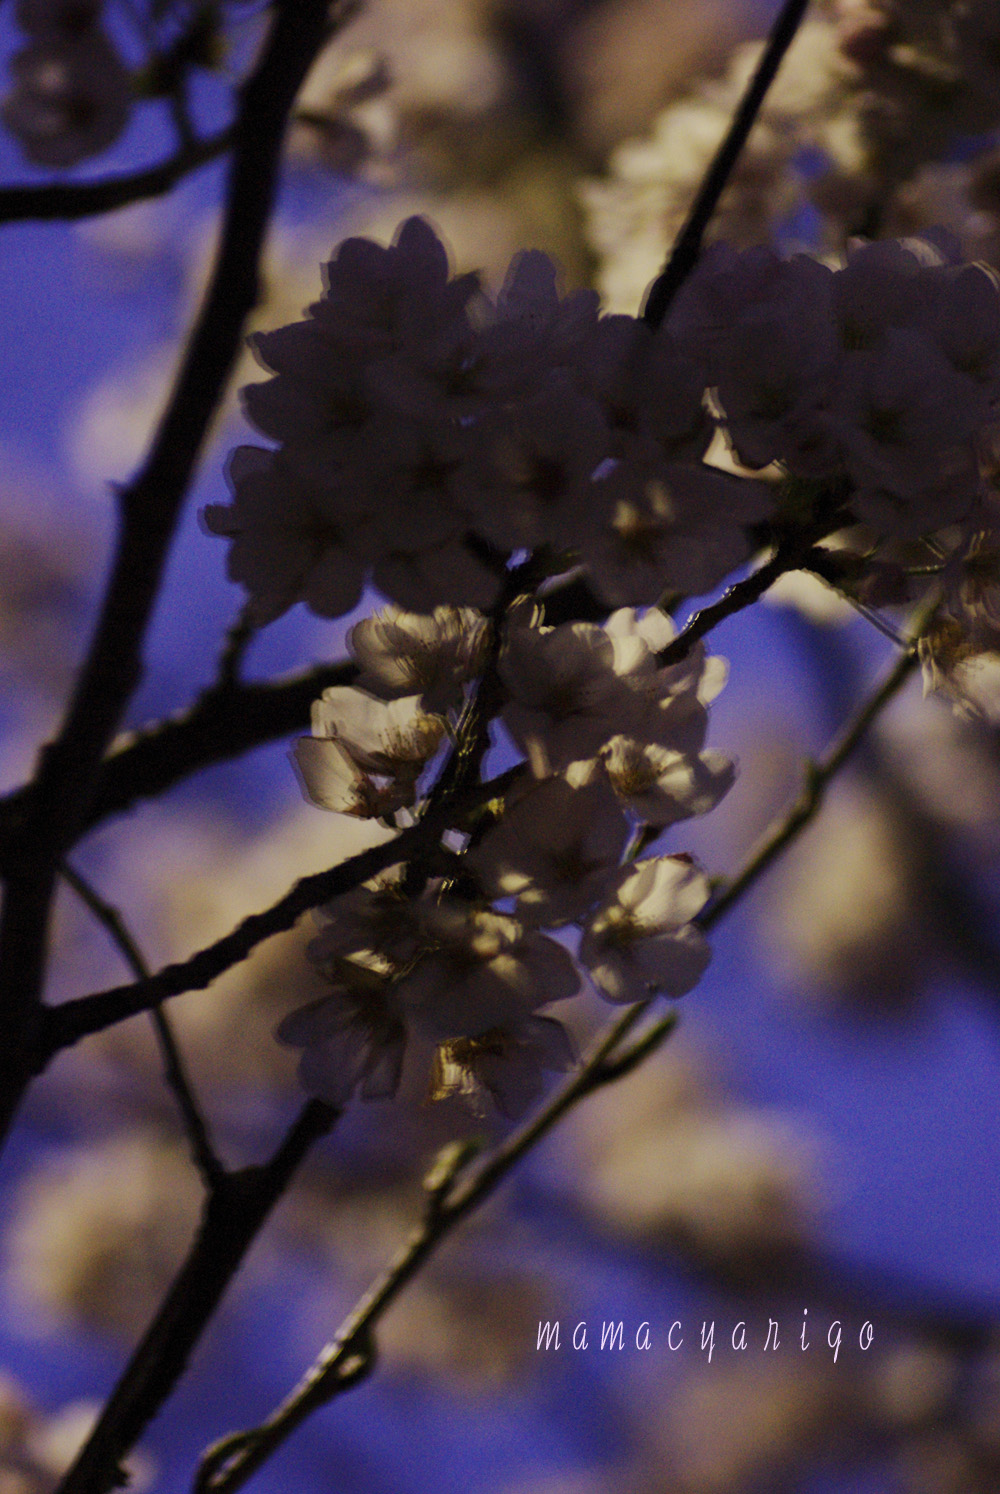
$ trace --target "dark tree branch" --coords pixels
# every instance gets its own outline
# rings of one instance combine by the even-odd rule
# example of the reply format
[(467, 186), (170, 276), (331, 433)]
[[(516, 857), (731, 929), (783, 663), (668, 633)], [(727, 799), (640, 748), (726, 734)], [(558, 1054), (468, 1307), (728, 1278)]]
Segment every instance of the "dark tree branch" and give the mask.
[[(142, 799), (158, 797), (179, 782), (200, 771), (308, 727), (312, 702), (329, 686), (352, 684), (358, 668), (349, 661), (319, 666), (278, 681), (223, 685), (206, 690), (186, 712), (116, 738), (101, 765), (92, 803), (78, 830), (80, 837), (109, 817), (122, 813)], [(0, 874), (8, 870), (8, 846), (29, 814), (34, 788), (28, 784), (0, 800)]]
[(35, 1053), (35, 1072), (40, 1072), (57, 1052), (81, 1039), (184, 992), (204, 988), (231, 967), (245, 959), (259, 943), (293, 927), (302, 914), (364, 883), (389, 867), (408, 860), (433, 846), (445, 830), (486, 802), (501, 795), (524, 770), (521, 765), (465, 791), (427, 813), (421, 821), (390, 840), (351, 857), (328, 870), (302, 878), (271, 908), (243, 920), (234, 930), (185, 961), (170, 965), (147, 979), (49, 1007), (41, 1010), (41, 1033)]
[(275, 197), (286, 118), (305, 74), (328, 34), (328, 0), (278, 0), (273, 28), (259, 66), (242, 91), (229, 179), (225, 225), (211, 281), (168, 406), (143, 469), (119, 495), (119, 536), (97, 628), (58, 739), (44, 750), (33, 786), (31, 808), (9, 850), (7, 886), (0, 926), (0, 1005), (8, 1038), (0, 1053), (0, 1136), (6, 1130), (30, 1077), (38, 1046), (48, 924), (58, 866), (89, 811), (104, 754), (141, 676), (143, 644), (183, 501), (206, 434), (239, 349), (244, 320), (257, 301), (260, 256)]
[[(194, 1094), (173, 1029), (165, 1012), (157, 1006), (150, 1013), (162, 1053), (166, 1081), (175, 1096), (185, 1127), (193, 1159), (208, 1189), (214, 1188), (222, 1178), (224, 1169), (212, 1145), (207, 1125)], [(120, 912), (97, 893), (96, 889), (73, 867), (64, 861), (61, 871), (64, 879), (107, 931), (138, 980), (149, 979), (151, 972)]]
[(186, 176), (225, 153), (234, 142), (234, 130), (228, 128), (206, 139), (191, 141), (167, 161), (143, 171), (106, 177), (90, 182), (68, 182), (0, 188), (0, 224), (31, 221), (78, 220), (116, 210), (133, 203), (164, 195)]
[(654, 330), (662, 324), (677, 293), (699, 258), (704, 235), (755, 123), (768, 90), (808, 8), (809, 0), (786, 0), (773, 26), (760, 62), (728, 131), (703, 181), (687, 219), (673, 247), (666, 267), (650, 288), (643, 310), (643, 318)]
[(660, 666), (672, 665), (685, 659), (694, 645), (727, 618), (756, 603), (779, 577), (791, 570), (807, 567), (815, 541), (820, 532), (818, 528), (806, 534), (793, 536), (779, 545), (772, 557), (743, 579), (729, 587), (718, 600), (695, 613), (677, 636), (656, 655)]
[(99, 1420), (56, 1494), (104, 1494), (127, 1481), (120, 1464), (156, 1415), (184, 1372), (191, 1354), (260, 1229), (311, 1146), (331, 1129), (340, 1112), (315, 1099), (307, 1103), (277, 1152), (267, 1164), (221, 1175), (209, 1194), (198, 1234), (158, 1313), (134, 1353)]

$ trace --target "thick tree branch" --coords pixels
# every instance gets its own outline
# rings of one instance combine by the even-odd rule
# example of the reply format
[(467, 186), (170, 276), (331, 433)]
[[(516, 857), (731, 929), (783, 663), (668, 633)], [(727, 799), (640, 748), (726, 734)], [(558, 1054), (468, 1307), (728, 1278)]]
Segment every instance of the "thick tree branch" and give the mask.
[(63, 182), (0, 188), (0, 224), (31, 221), (76, 220), (94, 216), (166, 194), (184, 177), (225, 153), (233, 143), (234, 131), (228, 128), (206, 139), (192, 141), (165, 162), (143, 171), (105, 177), (91, 182)]
[(757, 602), (778, 578), (789, 571), (806, 567), (816, 541), (827, 526), (817, 526), (807, 533), (790, 537), (779, 545), (772, 557), (743, 579), (729, 587), (718, 600), (694, 613), (680, 633), (656, 655), (660, 666), (669, 666), (686, 658), (695, 644), (723, 621)]
[(0, 1135), (4, 1133), (29, 1079), (37, 1055), (48, 922), (58, 866), (90, 809), (101, 761), (141, 675), (143, 644), (182, 504), (204, 438), (238, 352), (245, 319), (257, 300), (260, 256), (274, 201), (285, 125), (298, 88), (328, 33), (327, 0), (282, 0), (260, 65), (242, 91), (228, 186), (226, 218), (212, 278), (168, 406), (143, 469), (119, 495), (120, 533), (97, 628), (59, 736), (42, 754), (29, 812), (9, 849), (7, 884), (0, 927), (0, 1005), (8, 1038), (0, 1054)]
[(307, 1103), (277, 1152), (267, 1164), (221, 1175), (210, 1192), (198, 1235), (155, 1319), (133, 1355), (101, 1417), (56, 1494), (104, 1494), (127, 1481), (121, 1471), (121, 1462), (159, 1411), (185, 1369), (192, 1352), (264, 1222), (311, 1146), (331, 1129), (340, 1112), (315, 1099)]

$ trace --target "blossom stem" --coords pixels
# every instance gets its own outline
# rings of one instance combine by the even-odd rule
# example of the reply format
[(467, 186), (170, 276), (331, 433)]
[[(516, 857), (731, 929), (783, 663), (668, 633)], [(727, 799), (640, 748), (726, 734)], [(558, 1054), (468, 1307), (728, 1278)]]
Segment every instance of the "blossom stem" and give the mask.
[(221, 1494), (239, 1488), (312, 1412), (355, 1384), (362, 1366), (366, 1372), (374, 1363), (372, 1329), (444, 1237), (491, 1194), (521, 1158), (535, 1146), (578, 1101), (603, 1083), (603, 1064), (638, 1021), (650, 1003), (644, 1002), (628, 1007), (598, 1039), (581, 1066), (538, 1115), (501, 1145), (487, 1162), (468, 1177), (458, 1176), (452, 1190), (438, 1195), (409, 1241), (349, 1316), (338, 1333), (287, 1399), (257, 1428), (227, 1437), (206, 1451), (196, 1477), (193, 1494)]
[[(157, 1006), (150, 1013), (162, 1054), (166, 1081), (175, 1096), (186, 1130), (193, 1159), (209, 1191), (216, 1186), (224, 1173), (224, 1168), (212, 1145), (207, 1124), (196, 1099), (173, 1028), (165, 1012)], [(62, 877), (107, 931), (138, 980), (148, 979), (151, 973), (149, 967), (118, 909), (105, 900), (87, 879), (65, 861), (61, 868)]]
[[(227, 1437), (206, 1451), (194, 1483), (194, 1494), (233, 1494), (315, 1409), (341, 1394), (374, 1364), (374, 1329), (386, 1309), (447, 1234), (493, 1192), (516, 1164), (586, 1095), (634, 1070), (674, 1029), (673, 1013), (656, 1023), (623, 1052), (615, 1053), (651, 1005), (649, 1000), (628, 1007), (597, 1039), (578, 1070), (558, 1089), (541, 1111), (468, 1177), (458, 1179), (453, 1190), (439, 1197), (407, 1244), (342, 1325), (340, 1331), (288, 1397), (258, 1427)], [(936, 598), (916, 613), (909, 646), (837, 737), (829, 750), (810, 770), (805, 794), (751, 853), (742, 870), (697, 922), (704, 930), (717, 924), (818, 811), (825, 787), (842, 766), (875, 719), (909, 677), (917, 661), (917, 641), (936, 607)]]
[(779, 544), (772, 557), (742, 580), (729, 587), (718, 600), (694, 613), (680, 633), (656, 655), (661, 666), (669, 666), (685, 659), (694, 645), (727, 618), (756, 603), (777, 579), (788, 571), (801, 568), (805, 565), (816, 542), (828, 526), (816, 526), (807, 533), (794, 535)]
[(785, 0), (773, 26), (759, 64), (749, 84), (729, 129), (707, 172), (687, 218), (674, 244), (666, 267), (650, 288), (642, 313), (644, 321), (654, 329), (662, 324), (676, 295), (699, 258), (704, 235), (749, 136), (771, 84), (807, 10), (809, 0)]

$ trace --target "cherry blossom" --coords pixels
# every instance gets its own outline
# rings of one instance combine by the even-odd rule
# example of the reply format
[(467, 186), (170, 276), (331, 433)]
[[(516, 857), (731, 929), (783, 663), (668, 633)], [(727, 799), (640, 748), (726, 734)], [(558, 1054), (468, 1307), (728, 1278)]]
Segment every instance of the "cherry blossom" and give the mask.
[(710, 949), (704, 936), (691, 921), (706, 903), (710, 889), (705, 875), (686, 857), (667, 856), (648, 860), (623, 869), (615, 895), (597, 911), (586, 926), (579, 954), (599, 992), (614, 1003), (639, 1002), (657, 994), (679, 997), (696, 985), (710, 960)]
[(572, 959), (562, 945), (543, 935), (526, 930), (519, 919), (455, 901), (444, 900), (422, 908), (423, 950), (413, 967), (399, 980), (398, 991), (410, 1022), (425, 1036), (438, 1042), (518, 1025), (540, 1006), (575, 995), (580, 979)]
[(622, 728), (623, 717), (631, 721), (639, 709), (636, 697), (616, 672), (613, 642), (601, 628), (589, 623), (570, 623), (551, 628), (516, 626), (509, 628), (506, 648), (500, 659), (500, 676), (510, 696), (502, 717), (520, 747), (546, 764), (548, 771), (558, 771), (574, 760), (592, 758), (610, 737)]
[(732, 785), (735, 777), (734, 763), (720, 753), (708, 749), (695, 755), (618, 735), (603, 749), (602, 760), (612, 787), (624, 804), (642, 823), (664, 828), (683, 819), (706, 813), (716, 806)]
[(616, 875), (628, 834), (628, 824), (605, 777), (591, 774), (590, 780), (575, 785), (558, 776), (530, 786), (467, 858), (492, 897), (517, 896), (517, 915), (528, 924), (550, 928), (580, 919), (606, 890)]
[(417, 694), (424, 710), (433, 713), (461, 704), (463, 686), (477, 675), (484, 661), (485, 619), (474, 609), (442, 605), (429, 614), (408, 613), (392, 605), (354, 625), (348, 637), (349, 647), (361, 670), (360, 685), (385, 699)]
[(298, 1073), (305, 1091), (341, 1108), (358, 1088), (364, 1099), (391, 1098), (398, 1086), (406, 1045), (406, 1029), (398, 1007), (395, 988), (383, 975), (345, 961), (341, 965), (341, 980), (332, 993), (286, 1016), (275, 1033), (279, 1042), (303, 1050)]
[(440, 1045), (436, 1054), (432, 1093), (434, 1100), (461, 1093), (475, 1103), (482, 1089), (488, 1091), (501, 1114), (512, 1120), (519, 1119), (542, 1094), (544, 1071), (565, 1071), (573, 1066), (575, 1055), (565, 1028), (554, 1018), (531, 1016), (514, 1028), (490, 1030), (473, 1038), (459, 1038)]
[(336, 513), (322, 490), (311, 488), (288, 472), (282, 459), (261, 448), (245, 446), (233, 451), (227, 471), (234, 491), (233, 505), (209, 504), (202, 513), (208, 531), (233, 539), (227, 564), (230, 578), (243, 584), (251, 594), (250, 617), (258, 627), (277, 618), (298, 600), (304, 600), (320, 616), (338, 616), (351, 610), (360, 600), (369, 553), (364, 515), (357, 511)]

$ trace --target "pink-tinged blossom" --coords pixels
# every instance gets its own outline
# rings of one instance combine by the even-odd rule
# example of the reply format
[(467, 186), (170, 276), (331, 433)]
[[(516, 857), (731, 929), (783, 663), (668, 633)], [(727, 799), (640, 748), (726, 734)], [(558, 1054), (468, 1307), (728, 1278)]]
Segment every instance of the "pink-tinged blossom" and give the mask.
[(433, 548), (392, 545), (376, 560), (372, 580), (379, 591), (390, 597), (404, 608), (416, 612), (430, 612), (442, 605), (454, 605), (486, 611), (492, 606), (500, 590), (502, 573), (485, 563), (463, 539), (455, 535)]
[(360, 507), (371, 514), (377, 552), (382, 553), (395, 549), (416, 554), (437, 549), (450, 541), (459, 540), (470, 527), (458, 494), (458, 479), (468, 443), (463, 430), (406, 419), (380, 417), (367, 426), (364, 441), (357, 443), (351, 456), (340, 469), (340, 480)]
[(576, 392), (569, 380), (554, 374), (533, 396), (509, 408), (499, 408), (485, 417), (475, 432), (475, 460), (468, 463), (462, 474), (463, 495), (474, 531), (504, 551), (547, 544), (556, 550), (577, 548), (591, 525), (599, 494), (592, 480), (595, 471), (611, 452), (610, 436), (600, 406)]
[(462, 687), (476, 677), (483, 666), (486, 637), (485, 618), (474, 609), (442, 605), (429, 614), (409, 613), (391, 605), (354, 625), (348, 637), (348, 646), (361, 671), (359, 684), (386, 699), (418, 694), (424, 711), (439, 712), (462, 705)]
[(698, 754), (703, 748), (708, 725), (707, 706), (725, 685), (728, 673), (727, 661), (718, 656), (706, 656), (702, 642), (695, 644), (680, 662), (662, 667), (656, 655), (677, 636), (670, 618), (653, 607), (640, 618), (633, 609), (620, 609), (610, 617), (604, 629), (613, 643), (616, 670), (635, 694), (637, 714), (632, 713), (632, 727), (623, 719), (619, 729), (622, 734), (689, 754)]
[(836, 470), (839, 452), (822, 419), (839, 355), (832, 311), (833, 273), (805, 255), (785, 261), (771, 249), (754, 249), (738, 254), (724, 245), (713, 246), (680, 293), (669, 323), (682, 349), (704, 360), (707, 381), (714, 386), (729, 435), (742, 462), (757, 469), (779, 459), (801, 476), (827, 476)]
[(997, 272), (984, 263), (949, 267), (940, 277), (926, 329), (956, 371), (967, 376), (996, 395), (1000, 385), (1000, 301)]
[(359, 765), (373, 772), (398, 777), (416, 778), (437, 750), (445, 733), (446, 725), (442, 717), (424, 712), (416, 695), (386, 702), (354, 686), (335, 686), (326, 690), (312, 708), (312, 728), (314, 736), (338, 741)]
[(599, 298), (592, 290), (579, 290), (565, 297), (560, 294), (557, 268), (549, 256), (538, 250), (526, 250), (513, 258), (483, 336), (484, 364), (489, 385), (497, 394), (521, 397), (533, 378), (543, 378), (549, 369), (577, 367), (581, 353), (598, 322)]
[(765, 337), (764, 356), (774, 336), (775, 378), (783, 381), (775, 392), (776, 404), (797, 358), (801, 380), (808, 385), (824, 378), (836, 353), (831, 313), (834, 274), (827, 267), (804, 255), (785, 260), (774, 249), (760, 247), (739, 252), (724, 244), (711, 245), (677, 296), (670, 313), (669, 328), (679, 347), (705, 366), (710, 384), (725, 383), (734, 356), (755, 338)]
[(708, 447), (714, 427), (704, 400), (705, 379), (700, 364), (681, 351), (666, 326), (653, 332), (641, 319), (617, 314), (600, 319), (581, 351), (577, 376), (583, 390), (601, 405), (616, 441), (615, 455), (622, 455), (622, 442), (641, 440), (652, 443), (662, 459), (698, 460)]
[(841, 346), (849, 352), (875, 348), (890, 328), (918, 327), (933, 314), (933, 304), (941, 283), (942, 258), (938, 250), (928, 239), (882, 240), (853, 246), (842, 269), (835, 274), (833, 281), (833, 302), (834, 318)]
[(629, 1003), (648, 999), (653, 995), (682, 996), (697, 983), (710, 960), (710, 948), (704, 936), (692, 922), (709, 898), (708, 878), (685, 857), (666, 856), (637, 863), (634, 867), (623, 869), (616, 893), (587, 923), (579, 953), (600, 993), (614, 1003)]
[(847, 469), (858, 490), (851, 503), (856, 514), (879, 530), (913, 538), (965, 517), (978, 495), (979, 477), (974, 438), (988, 415), (988, 403), (975, 381), (955, 371), (935, 346), (917, 332), (907, 328), (889, 328), (876, 348), (852, 353), (844, 360), (834, 413)]
[(490, 897), (517, 897), (516, 915), (526, 923), (538, 927), (553, 927), (580, 920), (607, 890), (617, 873), (628, 835), (628, 824), (604, 775), (596, 774), (574, 786), (558, 776), (534, 784), (508, 807), (502, 819), (466, 858)]
[(366, 819), (388, 816), (414, 799), (412, 780), (400, 785), (393, 779), (377, 778), (360, 766), (340, 742), (303, 736), (294, 743), (291, 754), (305, 796), (310, 803), (325, 810)]
[(313, 736), (298, 739), (292, 753), (307, 797), (321, 808), (364, 817), (389, 814), (415, 800), (417, 780), (440, 744), (446, 728), (443, 717), (424, 713), (416, 696), (385, 702), (355, 687), (332, 687), (314, 704), (312, 714)]
[(310, 309), (323, 339), (334, 342), (344, 353), (362, 357), (408, 350), (420, 360), (429, 342), (438, 339), (441, 331), (464, 317), (468, 303), (478, 290), (478, 278), (470, 275), (450, 279), (447, 251), (428, 223), (413, 216), (402, 224), (391, 247), (385, 248), (366, 238), (351, 238), (342, 243), (326, 267), (324, 297)]
[(399, 980), (398, 993), (411, 1025), (432, 1041), (439, 1042), (519, 1025), (539, 1007), (576, 994), (580, 977), (570, 956), (563, 946), (546, 936), (529, 931), (514, 917), (454, 901), (445, 900), (421, 909), (422, 952), (415, 965)]
[(575, 760), (593, 758), (608, 739), (633, 719), (641, 707), (635, 695), (616, 673), (614, 647), (606, 632), (592, 623), (570, 623), (551, 628), (512, 626), (498, 668), (509, 697), (502, 718), (516, 741), (541, 770), (557, 772)]
[(544, 1091), (544, 1071), (564, 1072), (573, 1066), (575, 1055), (568, 1036), (561, 1023), (551, 1018), (533, 1016), (511, 1028), (495, 1029), (472, 1038), (459, 1038), (440, 1045), (436, 1054), (431, 1098), (439, 1099), (458, 1094), (465, 1096), (475, 1105), (483, 1089), (489, 1093), (501, 1114), (512, 1120), (519, 1120)]
[(310, 943), (307, 952), (310, 961), (331, 980), (335, 979), (340, 961), (348, 959), (387, 973), (397, 972), (411, 964), (420, 951), (422, 938), (419, 905), (401, 886), (402, 866), (335, 899), (317, 910), (316, 917), (321, 926), (320, 931)]
[(981, 267), (954, 265), (949, 246), (940, 235), (936, 240), (883, 241), (852, 248), (844, 268), (835, 272), (802, 256), (786, 261), (767, 248), (740, 253), (718, 246), (709, 250), (682, 290), (671, 313), (670, 327), (681, 347), (702, 361), (730, 439), (743, 463), (758, 469), (777, 461), (797, 477), (848, 480), (856, 491), (845, 499), (854, 515), (883, 534), (909, 539), (961, 520), (973, 506), (978, 492), (978, 446), (1000, 395), (1000, 297), (995, 276)]

